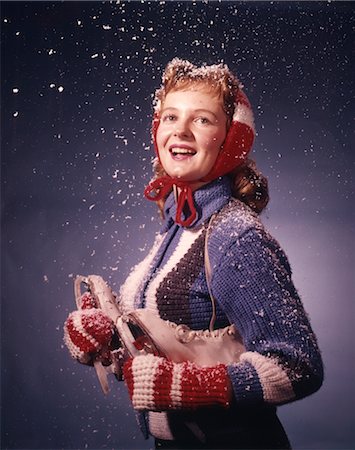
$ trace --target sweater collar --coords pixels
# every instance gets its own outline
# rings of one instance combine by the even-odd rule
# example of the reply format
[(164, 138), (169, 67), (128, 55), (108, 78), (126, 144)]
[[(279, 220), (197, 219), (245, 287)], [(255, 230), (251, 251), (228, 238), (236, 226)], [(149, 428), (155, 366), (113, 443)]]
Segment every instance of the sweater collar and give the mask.
[[(209, 219), (212, 215), (214, 213), (219, 210), (227, 203), (231, 196), (231, 189), (229, 177), (225, 176), (216, 179), (193, 192), (193, 197), (197, 213), (197, 217), (193, 224), (188, 229), (193, 229), (199, 226)], [(175, 221), (177, 206), (175, 200), (174, 194), (172, 191), (166, 200), (164, 207), (164, 220), (162, 232), (166, 231), (174, 225)]]

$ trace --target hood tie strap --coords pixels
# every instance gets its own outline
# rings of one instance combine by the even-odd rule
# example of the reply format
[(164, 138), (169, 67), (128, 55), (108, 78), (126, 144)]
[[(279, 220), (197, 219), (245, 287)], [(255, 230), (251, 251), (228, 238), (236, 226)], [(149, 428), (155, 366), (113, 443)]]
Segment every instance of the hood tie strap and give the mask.
[[(180, 190), (177, 201), (177, 206), (175, 222), (184, 227), (189, 227), (195, 220), (197, 216), (197, 212), (194, 203), (191, 185), (178, 179), (167, 176), (163, 176), (155, 180), (151, 181), (145, 189), (144, 194), (147, 199), (153, 201), (158, 201), (166, 197), (172, 189), (174, 185), (181, 189)], [(190, 213), (185, 220), (182, 219), (183, 211), (185, 205), (188, 206)], [(155, 194), (151, 193), (155, 190)]]

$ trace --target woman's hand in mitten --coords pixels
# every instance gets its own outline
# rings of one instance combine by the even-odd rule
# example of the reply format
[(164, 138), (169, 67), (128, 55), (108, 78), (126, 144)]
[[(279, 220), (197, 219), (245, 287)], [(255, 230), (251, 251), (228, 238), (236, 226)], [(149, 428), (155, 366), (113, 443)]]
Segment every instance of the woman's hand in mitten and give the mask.
[(228, 407), (232, 396), (231, 385), (226, 366), (222, 364), (206, 368), (202, 368), (191, 362), (174, 363), (164, 358), (151, 355), (141, 355), (127, 361), (124, 367), (124, 376), (134, 409), (141, 410), (161, 411), (169, 409), (195, 409), (202, 406), (220, 405), (224, 407)]
[(95, 299), (89, 293), (85, 293), (81, 299), (81, 309), (70, 313), (64, 325), (64, 341), (72, 357), (76, 359), (83, 364), (92, 364), (94, 358), (98, 358), (105, 364), (109, 364), (109, 354), (110, 346), (114, 333), (115, 328), (112, 320), (102, 312), (102, 310), (96, 308)]

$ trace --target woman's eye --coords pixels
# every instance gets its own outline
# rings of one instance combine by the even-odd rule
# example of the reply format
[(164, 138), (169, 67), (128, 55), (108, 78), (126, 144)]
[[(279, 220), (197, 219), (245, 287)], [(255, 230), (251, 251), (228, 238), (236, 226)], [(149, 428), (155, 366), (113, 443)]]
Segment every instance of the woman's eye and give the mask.
[(210, 120), (206, 117), (199, 117), (195, 120), (199, 123), (205, 125), (205, 124), (209, 124), (210, 122)]
[(171, 122), (176, 120), (176, 116), (172, 114), (167, 114), (163, 116), (163, 121), (166, 122)]

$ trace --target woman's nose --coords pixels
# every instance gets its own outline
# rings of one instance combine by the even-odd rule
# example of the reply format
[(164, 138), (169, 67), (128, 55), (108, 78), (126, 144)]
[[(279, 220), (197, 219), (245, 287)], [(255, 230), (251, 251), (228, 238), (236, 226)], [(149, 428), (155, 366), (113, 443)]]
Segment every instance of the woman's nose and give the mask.
[(174, 135), (176, 135), (178, 137), (182, 137), (186, 138), (187, 137), (191, 137), (192, 134), (191, 131), (188, 121), (179, 121), (176, 125), (175, 129), (174, 130)]

